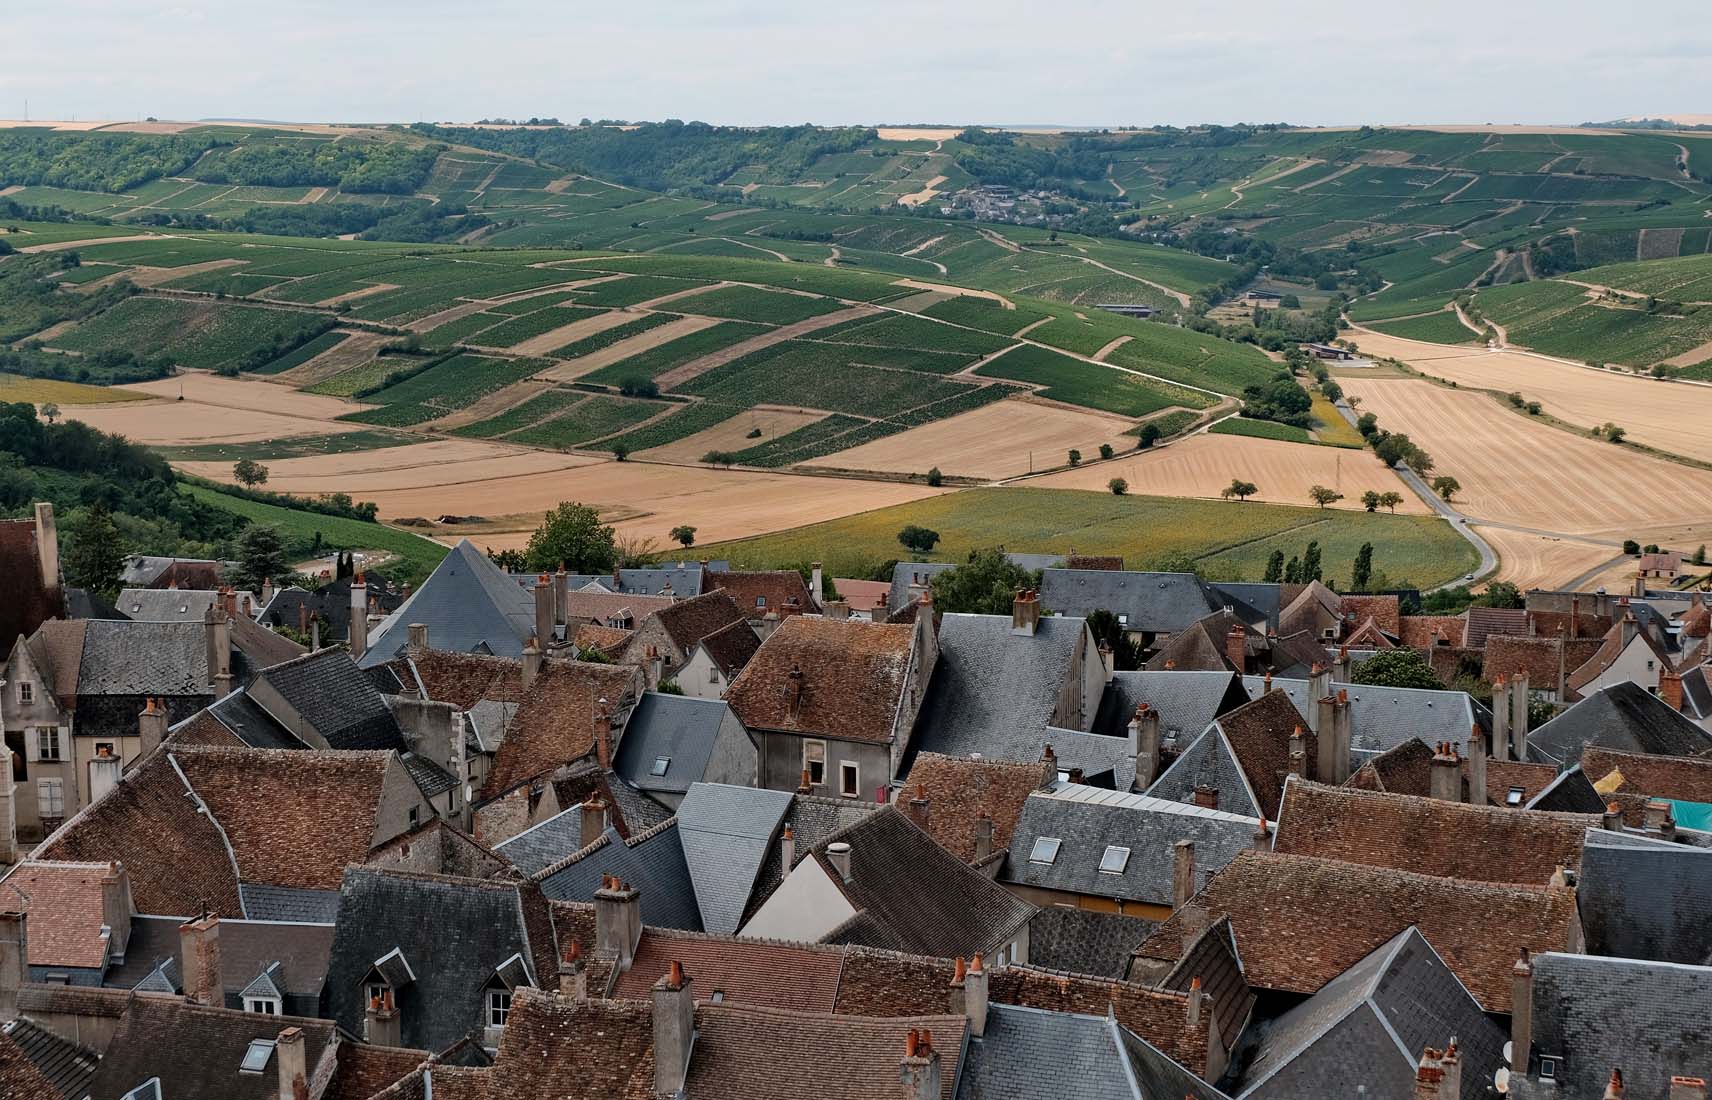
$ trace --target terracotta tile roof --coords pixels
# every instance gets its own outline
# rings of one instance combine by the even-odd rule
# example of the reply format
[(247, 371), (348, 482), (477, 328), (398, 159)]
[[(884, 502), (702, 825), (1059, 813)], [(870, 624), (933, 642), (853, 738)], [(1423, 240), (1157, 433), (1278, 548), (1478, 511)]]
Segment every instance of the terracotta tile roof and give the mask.
[(707, 572), (705, 582), (710, 589), (726, 591), (746, 617), (756, 620), (774, 612), (781, 618), (819, 611), (801, 574), (795, 570), (751, 572)]
[(584, 757), (595, 749), (595, 712), (604, 705), (609, 721), (638, 695), (641, 672), (634, 667), (548, 659), (521, 701), (506, 737), (498, 751), (481, 796), (492, 798), (519, 784)]
[[(746, 727), (824, 735), (850, 740), (889, 743), (906, 683), (914, 632), (909, 626), (794, 617), (781, 624), (760, 647), (727, 692), (727, 702)], [(793, 707), (793, 685), (800, 687), (800, 701)]]
[[(1560, 643), (1556, 637), (1538, 637), (1494, 635), (1488, 638), (1485, 646), (1484, 677), (1494, 683), (1500, 678), (1509, 680), (1526, 673), (1531, 690), (1556, 690), (1560, 668)], [(1566, 662), (1563, 667), (1566, 674), (1576, 668)]]
[(1430, 791), (1430, 769), (1434, 750), (1419, 738), (1411, 738), (1405, 742), (1374, 757), (1355, 771), (1345, 785), (1351, 788), (1373, 791), (1380, 791), (1425, 797)]
[(1423, 648), (1440, 644), (1459, 646), (1463, 644), (1465, 625), (1464, 617), (1460, 615), (1425, 616), (1420, 614), (1400, 617), (1399, 636), (1402, 645), (1415, 648)]
[(34, 1064), (19, 1045), (10, 1037), (0, 1033), (0, 1100), (51, 1100), (59, 1095), (59, 1090)]
[(9, 651), (18, 636), (29, 637), (45, 621), (64, 613), (58, 586), (52, 589), (43, 587), (36, 545), (36, 529), (34, 519), (0, 520), (0, 646)]
[(1289, 743), (1292, 732), (1299, 728), (1303, 730), (1305, 759), (1310, 770), (1317, 763), (1318, 739), (1307, 727), (1307, 723), (1283, 690), (1275, 689), (1250, 703), (1220, 716), (1217, 721), (1233, 751), (1237, 762), (1259, 802), (1259, 808), (1267, 817), (1276, 818), (1290, 764)]
[(243, 739), (219, 719), (212, 709), (205, 708), (172, 729), (165, 742), (172, 746), (198, 746), (237, 748), (247, 747)]
[[(1511, 968), (1521, 949), (1533, 952), (1570, 950), (1577, 920), (1573, 890), (1469, 882), (1326, 859), (1245, 850), (1207, 884), (1195, 900), (1213, 920), (1229, 916), (1249, 982), (1256, 987), (1300, 993), (1313, 993), (1413, 923), (1487, 1012), (1511, 1011)], [(1184, 943), (1180, 913), (1165, 922), (1135, 953), (1144, 958), (1175, 961)]]
[(759, 648), (760, 641), (746, 620), (737, 620), (704, 637), (700, 643), (711, 659), (728, 681), (740, 673)]
[(574, 590), (566, 593), (564, 614), (567, 622), (587, 620), (603, 624), (610, 618), (621, 618), (630, 620), (633, 627), (649, 615), (673, 605), (673, 598), (665, 596), (635, 595), (584, 590)]
[(1044, 774), (1041, 764), (1022, 764), (952, 757), (924, 751), (917, 756), (906, 786), (899, 788), (894, 800), (900, 809), (913, 814), (912, 801), (925, 796), (928, 802), (925, 830), (939, 845), (965, 862), (975, 862), (977, 820), (985, 814), (992, 822), (992, 853), (1007, 852), (1013, 830), (1029, 794), (1041, 787)]
[(1647, 553), (1641, 555), (1637, 563), (1637, 570), (1643, 572), (1659, 571), (1663, 572), (1674, 573), (1680, 570), (1682, 563), (1682, 554), (1675, 552), (1666, 551)]
[(1501, 806), (1476, 806), (1446, 800), (1293, 781), (1286, 789), (1273, 844), (1275, 852), (1339, 860), (1477, 882), (1503, 882), (1544, 886), (1560, 868), (1578, 868), (1586, 828), (1599, 826), (1598, 817), (1506, 809)]
[(1352, 623), (1359, 624), (1372, 617), (1380, 630), (1395, 638), (1401, 631), (1399, 598), (1394, 595), (1343, 595), (1341, 599), (1341, 610), (1346, 624)]
[[(1595, 785), (1611, 780), (1610, 793), (1631, 793), (1646, 797), (1682, 801), (1712, 803), (1712, 759), (1654, 755), (1613, 750), (1589, 744), (1582, 750), (1581, 763), (1583, 774)], [(1621, 772), (1620, 780), (1611, 778), (1614, 772)]]
[(694, 978), (698, 1000), (711, 1000), (716, 990), (723, 993), (725, 1003), (830, 1014), (835, 1008), (845, 949), (835, 947), (715, 936), (648, 928), (641, 937), (632, 967), (620, 975), (611, 996), (646, 1001), (654, 984), (675, 960)]
[(243, 917), (236, 864), (219, 827), (199, 811), (168, 753), (155, 754), (126, 775), (123, 781), (99, 801), (79, 812), (32, 854), (36, 860), (123, 862), (129, 875), (135, 909), (141, 913), (181, 916), (201, 912), (205, 907), (221, 917)]
[(367, 1100), (410, 1074), (431, 1058), (429, 1052), (407, 1048), (374, 1046), (366, 1043), (342, 1043), (339, 1049), (336, 1069), (320, 1100)]
[(19, 864), (0, 884), (0, 896), (10, 901), (22, 896), (22, 908), (28, 915), (27, 940), (28, 961), (30, 966), (101, 969), (107, 961), (108, 943), (101, 933), (104, 925), (103, 879), (117, 871), (110, 863), (30, 862)]
[[(1568, 635), (1572, 617), (1568, 612), (1529, 610), (1527, 614), (1535, 634), (1544, 637), (1555, 637), (1561, 632)], [(1577, 626), (1576, 635), (1577, 639), (1600, 638), (1614, 625), (1611, 616), (1582, 613), (1574, 617)]]
[(577, 650), (591, 649), (609, 654), (614, 654), (622, 650), (634, 635), (633, 630), (610, 627), (588, 623), (577, 624), (572, 632), (570, 641)]
[(1681, 635), (1688, 638), (1704, 638), (1712, 634), (1712, 608), (1697, 602), (1680, 617)]
[(483, 699), (513, 702), (521, 697), (521, 660), (429, 649), (414, 652), (407, 658), (399, 658), (388, 665), (407, 687), (413, 683), (411, 666), (430, 700), (449, 703), (466, 711)]
[(847, 603), (853, 611), (868, 612), (878, 609), (882, 610), (887, 607), (890, 589), (890, 582), (837, 578), (833, 582), (839, 597)]
[(1497, 608), (1474, 606), (1466, 611), (1465, 644), (1471, 647), (1480, 648), (1486, 646), (1488, 638), (1493, 635), (1527, 636), (1528, 614), (1524, 609)]
[[(1488, 804), (1494, 806), (1507, 806), (1507, 797), (1512, 788), (1521, 788), (1521, 803), (1525, 805), (1549, 786), (1557, 777), (1558, 771), (1553, 765), (1518, 761), (1507, 761), (1488, 758), (1486, 763)], [(1469, 774), (1468, 764), (1465, 759), (1463, 771), (1466, 785)]]
[(1596, 679), (1614, 664), (1628, 645), (1637, 639), (1652, 651), (1660, 668), (1674, 668), (1671, 658), (1648, 630), (1643, 626), (1638, 626), (1628, 644), (1623, 639), (1624, 622), (1619, 621), (1606, 634), (1594, 654), (1578, 666), (1568, 664), (1567, 691), (1577, 693)]
[(690, 599), (680, 601), (670, 607), (655, 612), (652, 618), (667, 634), (678, 648), (678, 658), (687, 657), (701, 640), (734, 623), (746, 621), (742, 610), (729, 593), (711, 591)]
[(1071, 553), (1066, 559), (1064, 568), (1072, 570), (1091, 570), (1124, 571), (1124, 560), (1122, 556), (1077, 555)]
[(338, 890), (346, 864), (364, 862), (371, 850), (389, 767), (396, 761), (391, 752), (370, 751), (240, 750), (188, 747), (170, 754), (199, 798), (203, 800), (229, 840), (243, 882), (305, 889)]

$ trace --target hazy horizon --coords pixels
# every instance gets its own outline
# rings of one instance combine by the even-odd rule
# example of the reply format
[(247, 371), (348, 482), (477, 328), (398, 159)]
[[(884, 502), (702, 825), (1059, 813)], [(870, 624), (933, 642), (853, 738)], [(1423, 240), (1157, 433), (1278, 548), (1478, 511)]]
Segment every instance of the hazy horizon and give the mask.
[(481, 10), (440, 0), (341, 5), (315, 0), (263, 10), (237, 10), (187, 3), (152, 5), (119, 17), (94, 0), (65, 0), (53, 8), (15, 11), (9, 22), (15, 49), (0, 76), (0, 117), (39, 120), (258, 119), (297, 122), (471, 121), (486, 117), (682, 119), (734, 125), (923, 123), (1061, 127), (1266, 122), (1313, 126), (1376, 124), (1573, 124), (1627, 117), (1712, 112), (1712, 26), (1699, 2), (1660, 0), (1642, 20), (1611, 20), (1609, 7), (1583, 2), (1392, 4), (1389, 11), (1348, 0), (1307, 0), (1282, 13), (1221, 0), (1184, 10), (1088, 0), (1065, 0), (1047, 10), (1015, 0), (918, 5), (882, 0), (837, 10), (757, 0), (627, 9), (498, 0)]

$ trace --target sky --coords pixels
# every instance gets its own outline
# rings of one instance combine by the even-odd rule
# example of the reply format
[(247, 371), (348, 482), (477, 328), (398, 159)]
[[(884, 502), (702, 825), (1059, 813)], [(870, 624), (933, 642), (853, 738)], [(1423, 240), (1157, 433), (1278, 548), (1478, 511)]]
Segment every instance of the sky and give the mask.
[(294, 0), (151, 3), (144, 0), (5, 1), (6, 55), (0, 70), (0, 119), (51, 119), (230, 118), (341, 122), (469, 121), (485, 117), (684, 119), (729, 124), (963, 124), (1084, 126), (1256, 122), (1332, 125), (1367, 123), (1575, 123), (1641, 115), (1712, 113), (1712, 26), (1704, 0), (1654, 0), (1641, 9), (1584, 0), (1247, 0), (1049, 0), (864, 0), (836, 5), (814, 0), (561, 0)]

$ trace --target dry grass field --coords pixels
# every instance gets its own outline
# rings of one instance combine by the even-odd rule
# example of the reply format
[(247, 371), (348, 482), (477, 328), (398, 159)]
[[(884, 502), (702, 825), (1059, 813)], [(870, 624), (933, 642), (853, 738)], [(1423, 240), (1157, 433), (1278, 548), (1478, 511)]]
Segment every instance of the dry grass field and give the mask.
[[(540, 373), (536, 377), (561, 382), (572, 381), (600, 369), (719, 323), (713, 319), (697, 316), (684, 316), (575, 359), (569, 360)], [(553, 339), (538, 338), (527, 343), (531, 345), (539, 343), (543, 353), (638, 319), (639, 315), (615, 310), (546, 334)]]
[(303, 392), (281, 385), (249, 378), (228, 378), (205, 372), (187, 371), (170, 378), (128, 385), (124, 389), (172, 400), (182, 397), (184, 401), (234, 410), (324, 421), (371, 406), (350, 402), (343, 399)]
[(0, 373), (0, 403), (17, 402), (31, 402), (39, 405), (49, 403), (65, 406), (106, 404), (148, 400), (146, 395), (129, 393), (115, 388)]
[(1346, 392), (1361, 397), (1363, 410), (1375, 413), (1384, 428), (1406, 433), (1436, 459), (1435, 472), (1454, 476), (1463, 486), (1455, 504), (1467, 514), (1557, 532), (1646, 539), (1647, 533), (1685, 525), (1712, 488), (1712, 472), (1689, 468), (1552, 427), (1506, 411), (1485, 394), (1452, 390), (1422, 380), (1362, 379), (1349, 372), (1341, 377)]
[[(440, 440), (360, 452), (269, 461), (269, 490), (306, 495), (346, 492), (366, 500), (388, 491), (464, 486), (597, 464), (600, 458), (533, 450), (474, 440)], [(179, 463), (180, 469), (213, 480), (233, 482), (230, 463), (196, 461)]]
[(812, 461), (806, 465), (843, 469), (922, 473), (936, 465), (947, 475), (996, 479), (1027, 474), (1032, 470), (1064, 464), (1068, 449), (1078, 448), (1087, 459), (1097, 457), (1100, 444), (1109, 443), (1119, 452), (1133, 448), (1136, 440), (1123, 434), (1134, 422), (1114, 415), (1024, 400), (1005, 400)]
[[(349, 432), (362, 429), (363, 425), (253, 411), (236, 414), (232, 408), (188, 399), (181, 401), (162, 399), (80, 407), (69, 416), (101, 430), (120, 434), (134, 442), (163, 446), (250, 442)], [(294, 396), (290, 390), (258, 384), (285, 397)]]
[(1490, 352), (1476, 347), (1458, 348), (1361, 331), (1353, 335), (1363, 353), (1398, 358), (1426, 374), (1467, 386), (1521, 393), (1527, 399), (1540, 401), (1548, 413), (1568, 422), (1589, 428), (1612, 420), (1626, 429), (1630, 439), (1671, 453), (1712, 462), (1712, 436), (1703, 427), (1712, 415), (1712, 387), (1663, 381), (1574, 366), (1529, 353), (1514, 351)]
[(1500, 555), (1500, 568), (1492, 579), (1513, 582), (1525, 591), (1535, 587), (1551, 588), (1558, 587), (1615, 557), (1620, 551), (1615, 547), (1579, 541), (1571, 538), (1555, 538), (1476, 524), (1474, 528)]
[(1398, 507), (1398, 514), (1424, 514), (1428, 509), (1369, 452), (1242, 436), (1203, 433), (1147, 452), (1131, 452), (1125, 457), (1031, 479), (1025, 484), (1043, 488), (1071, 488), (1106, 491), (1113, 476), (1126, 479), (1129, 493), (1161, 496), (1215, 498), (1235, 477), (1255, 484), (1259, 490), (1252, 500), (1293, 505), (1310, 505), (1309, 488), (1316, 484), (1338, 489), (1345, 497), (1333, 507), (1361, 509), (1360, 496), (1367, 490), (1403, 492), (1406, 501)]
[[(824, 419), (825, 413), (757, 407), (714, 426), (667, 444), (640, 452), (636, 457), (664, 462), (698, 463), (704, 455), (713, 450), (736, 452), (783, 435)], [(747, 435), (753, 428), (760, 428), (763, 434), (758, 441)]]

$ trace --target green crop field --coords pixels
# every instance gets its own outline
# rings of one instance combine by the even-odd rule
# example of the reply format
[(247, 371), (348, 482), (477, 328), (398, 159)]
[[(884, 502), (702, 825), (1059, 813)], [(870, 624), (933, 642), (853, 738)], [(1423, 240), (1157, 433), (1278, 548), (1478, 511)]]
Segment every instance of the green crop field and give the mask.
[(648, 313), (555, 349), (548, 354), (555, 358), (578, 358), (677, 320), (677, 315), (662, 313)]
[(653, 276), (634, 276), (595, 285), (576, 291), (576, 300), (579, 304), (612, 308), (631, 306), (645, 301), (688, 290), (709, 283), (708, 279)]
[(685, 313), (736, 320), (743, 320), (782, 325), (833, 312), (845, 307), (837, 301), (744, 286), (729, 286), (691, 295), (670, 303), (673, 309)]
[(481, 331), (479, 335), (466, 338), (466, 342), (488, 347), (506, 348), (599, 314), (595, 310), (553, 305), (514, 317)]
[[(744, 407), (773, 402), (881, 418), (965, 392), (968, 385), (897, 367), (921, 363), (930, 355), (934, 366), (945, 358), (931, 353), (793, 341), (786, 341), (712, 370), (679, 388), (714, 402)], [(888, 367), (870, 365), (876, 360), (889, 360)]]
[(1138, 417), (1189, 401), (1158, 383), (1102, 365), (1081, 360), (1033, 346), (1021, 346), (1002, 355), (979, 368), (980, 375), (1035, 383), (1045, 387), (1041, 395), (1052, 399), (1127, 416)]
[[(509, 359), (460, 353), (363, 399), (384, 406), (397, 406), (400, 410), (437, 409), (436, 415), (445, 415), (465, 407), (493, 392), (537, 372), (548, 364), (541, 360)], [(341, 419), (392, 426), (421, 422), (431, 416), (399, 421), (396, 417), (408, 415), (402, 411), (389, 414), (385, 408), (347, 415)]]
[(644, 401), (604, 395), (589, 395), (565, 411), (508, 436), (510, 441), (545, 447), (569, 448), (612, 435), (670, 409), (669, 405), (659, 402)]
[(976, 357), (992, 354), (1010, 345), (1010, 341), (1002, 337), (904, 314), (892, 313), (873, 319), (861, 318), (830, 328), (815, 330), (809, 338), (818, 341), (900, 348), (911, 348), (954, 353)]
[(1510, 342), (1548, 354), (1594, 363), (1612, 362), (1634, 367), (1646, 367), (1712, 342), (1712, 307), (1685, 306), (1683, 314), (1647, 310), (1641, 301), (1590, 298), (1585, 288), (1567, 283), (1545, 281), (1482, 289), (1475, 298), (1485, 316), (1505, 326)]
[(1209, 430), (1212, 434), (1226, 434), (1304, 443), (1316, 442), (1307, 430), (1293, 426), (1264, 420), (1255, 420), (1242, 417), (1231, 417), (1215, 423)]
[(587, 398), (587, 394), (579, 391), (554, 389), (543, 392), (500, 414), (479, 422), (452, 429), (452, 434), (475, 438), (490, 438), (530, 426), (557, 414)]
[(253, 460), (267, 462), (302, 457), (351, 453), (408, 445), (420, 439), (403, 433), (375, 430), (360, 430), (334, 434), (302, 436), (264, 441), (191, 445), (174, 447), (158, 446), (151, 448), (171, 462)]
[(211, 370), (237, 363), (256, 348), (276, 344), (294, 345), (319, 333), (330, 325), (330, 319), (317, 315), (277, 309), (149, 297), (131, 297), (48, 342), (61, 350), (83, 353), (145, 349), (151, 353), (168, 355), (181, 366)]
[(351, 334), (337, 331), (329, 331), (301, 345), (293, 351), (273, 360), (262, 366), (253, 369), (253, 373), (268, 375), (277, 374), (301, 365), (344, 342)]
[(1369, 324), (1376, 331), (1399, 337), (1445, 344), (1466, 344), (1479, 342), (1479, 337), (1462, 323), (1452, 311), (1441, 311), (1415, 317)]
[(959, 296), (927, 306), (922, 312), (926, 316), (1004, 336), (1013, 335), (1021, 330), (1050, 316), (1046, 311), (1021, 307), (1007, 311), (998, 303), (989, 299), (966, 296)]
[(1181, 554), (1195, 558), (1213, 578), (1258, 580), (1273, 549), (1299, 555), (1310, 539), (1320, 543), (1327, 578), (1343, 583), (1362, 542), (1374, 543), (1374, 565), (1394, 581), (1425, 586), (1461, 577), (1478, 563), (1473, 549), (1443, 519), (1247, 503), (1189, 500), (1079, 491), (1007, 487), (967, 490), (755, 538), (709, 545), (707, 552), (746, 568), (774, 568), (805, 560), (822, 560), (833, 575), (864, 576), (885, 561), (916, 557), (895, 541), (899, 529), (913, 523), (940, 532), (941, 543), (921, 560), (959, 562), (973, 549), (1002, 545), (1012, 552), (1063, 553), (1067, 532), (1073, 532), (1077, 552), (1123, 556), (1127, 568), (1144, 569)]
[(616, 385), (630, 379), (652, 379), (676, 367), (762, 334), (766, 329), (749, 323), (726, 321), (687, 335), (588, 374), (583, 380), (593, 383)]

